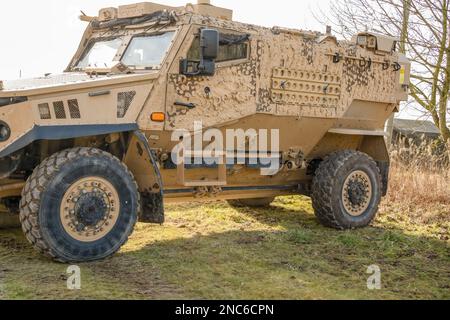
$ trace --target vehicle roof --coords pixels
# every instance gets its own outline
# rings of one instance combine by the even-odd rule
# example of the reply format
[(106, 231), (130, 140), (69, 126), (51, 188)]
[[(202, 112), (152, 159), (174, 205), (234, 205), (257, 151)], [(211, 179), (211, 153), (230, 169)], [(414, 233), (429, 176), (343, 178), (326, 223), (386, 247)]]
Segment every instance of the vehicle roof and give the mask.
[[(233, 20), (233, 11), (229, 9), (217, 7), (210, 4), (210, 1), (204, 0), (198, 0), (199, 4), (190, 4), (180, 7), (173, 7), (149, 2), (145, 2), (122, 6), (115, 8), (104, 8), (100, 10), (98, 17), (79, 17), (83, 20), (94, 22), (94, 28), (106, 28), (117, 23), (122, 23), (125, 25), (147, 23), (164, 19), (183, 24), (189, 23), (196, 24), (205, 24), (217, 26), (221, 26), (224, 28), (233, 28), (256, 32), (263, 30), (269, 30), (270, 28), (239, 22)], [(320, 32), (297, 29), (286, 28), (275, 26), (272, 31), (280, 33), (288, 33), (316, 38), (325, 35)], [(104, 18), (105, 12), (110, 12), (109, 19)]]

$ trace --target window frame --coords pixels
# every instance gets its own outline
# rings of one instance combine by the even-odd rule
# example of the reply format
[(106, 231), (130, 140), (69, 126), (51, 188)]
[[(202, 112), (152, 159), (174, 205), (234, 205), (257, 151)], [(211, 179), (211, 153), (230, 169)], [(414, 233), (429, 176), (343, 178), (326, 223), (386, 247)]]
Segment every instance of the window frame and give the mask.
[(136, 65), (131, 67), (132, 70), (143, 71), (161, 70), (176, 40), (178, 29), (168, 29), (170, 30), (158, 31), (160, 32), (142, 33), (136, 34), (130, 37), (130, 38), (127, 42), (127, 46), (123, 46), (123, 50), (119, 49), (120, 58), (118, 61), (122, 62), (122, 61), (132, 42), (135, 38), (148, 37), (163, 35), (163, 34), (173, 32), (173, 36), (171, 41), (162, 59), (160, 64), (156, 66), (148, 66), (150, 67), (139, 66), (139, 69)]
[[(251, 45), (251, 41), (250, 39), (244, 42), (247, 44), (247, 51), (246, 56), (247, 57), (243, 58), (221, 61), (220, 62), (216, 61), (216, 68), (223, 68), (242, 64), (246, 63), (250, 60), (252, 47)], [(194, 31), (190, 45), (188, 47), (186, 54), (186, 58), (188, 58), (189, 51), (190, 51), (196, 41), (199, 41), (199, 33), (201, 29), (207, 26), (198, 26)], [(238, 36), (244, 36), (248, 33), (242, 33), (235, 30), (230, 29), (226, 29), (214, 28), (221, 34), (230, 34)]]
[[(120, 38), (120, 36), (111, 36), (107, 37), (96, 37), (89, 40), (82, 53), (75, 63), (73, 67), (73, 69), (79, 69), (83, 70), (87, 69), (85, 68), (78, 67), (81, 62), (82, 62), (92, 49), (95, 45), (96, 43), (103, 42), (112, 41), (116, 39)], [(115, 56), (114, 56), (112, 61), (116, 61), (115, 59), (122, 46), (125, 41), (125, 39), (124, 39), (116, 52)]]
[[(121, 62), (125, 53), (128, 49), (132, 41), (136, 37), (142, 37), (155, 35), (162, 34), (170, 32), (174, 32), (174, 34), (170, 44), (160, 65), (151, 69), (149, 68), (131, 68), (135, 71), (140, 72), (150, 71), (161, 70), (164, 64), (167, 60), (174, 45), (175, 44), (180, 31), (180, 27), (172, 27), (170, 28), (156, 31), (146, 32), (135, 32), (130, 34), (128, 30), (122, 32), (117, 35), (111, 36), (104, 36), (94, 35), (87, 43), (79, 57), (75, 62), (70, 69), (73, 71), (76, 71), (78, 65), (85, 57), (95, 44), (95, 43), (105, 41), (113, 40), (122, 37), (123, 41), (112, 61), (115, 62)], [(85, 70), (84, 68), (79, 70)]]

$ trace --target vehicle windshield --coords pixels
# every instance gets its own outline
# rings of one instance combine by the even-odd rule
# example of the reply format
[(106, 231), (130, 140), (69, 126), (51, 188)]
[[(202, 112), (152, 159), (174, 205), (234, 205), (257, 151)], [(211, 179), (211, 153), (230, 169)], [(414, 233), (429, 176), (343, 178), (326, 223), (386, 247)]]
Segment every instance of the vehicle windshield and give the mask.
[[(127, 45), (125, 52), (122, 57), (121, 62), (129, 67), (139, 69), (150, 69), (159, 68), (172, 42), (175, 32), (171, 31), (166, 33), (150, 35), (141, 35), (133, 37)], [(90, 67), (97, 67), (102, 68), (110, 65), (116, 60), (115, 58), (118, 54), (125, 39), (119, 38), (98, 41), (91, 45), (76, 66), (77, 69), (84, 69)]]
[(100, 41), (95, 42), (92, 46), (89, 47), (87, 52), (77, 65), (77, 68), (84, 69), (88, 67), (104, 67), (111, 63), (116, 55), (118, 50), (122, 43), (122, 39), (118, 38), (112, 40)]
[(121, 61), (126, 65), (130, 67), (143, 68), (156, 67), (160, 66), (169, 48), (174, 36), (174, 32), (168, 32), (163, 34), (147, 36), (142, 36), (134, 37), (131, 41)]

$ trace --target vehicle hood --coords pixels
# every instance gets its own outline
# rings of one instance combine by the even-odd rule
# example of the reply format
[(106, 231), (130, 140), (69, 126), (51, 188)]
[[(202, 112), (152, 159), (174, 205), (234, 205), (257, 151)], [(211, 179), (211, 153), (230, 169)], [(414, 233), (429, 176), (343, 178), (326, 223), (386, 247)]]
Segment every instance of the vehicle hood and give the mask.
[(121, 80), (125, 82), (130, 81), (130, 82), (155, 78), (159, 72), (154, 72), (143, 74), (124, 74), (102, 75), (89, 75), (86, 73), (74, 73), (74, 72), (58, 74), (35, 78), (3, 81), (3, 89), (0, 90), (0, 97), (21, 96), (28, 96), (38, 94), (42, 94), (70, 89), (77, 89), (87, 87), (94, 87), (108, 85), (106, 84), (121, 82)]

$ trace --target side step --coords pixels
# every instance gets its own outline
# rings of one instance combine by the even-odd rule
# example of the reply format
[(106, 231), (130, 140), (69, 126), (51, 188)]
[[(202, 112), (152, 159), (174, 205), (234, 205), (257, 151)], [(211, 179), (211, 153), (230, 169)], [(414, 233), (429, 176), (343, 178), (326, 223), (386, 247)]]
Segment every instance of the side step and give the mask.
[[(186, 172), (185, 161), (186, 157), (192, 158), (192, 156), (196, 156), (195, 152), (190, 152), (185, 155), (177, 166), (177, 183), (182, 186), (187, 187), (221, 187), (227, 185), (227, 166), (226, 161), (227, 152), (215, 152), (215, 158), (221, 157), (222, 159), (221, 163), (218, 166), (218, 179), (209, 181), (207, 180), (201, 180), (197, 181), (193, 180), (189, 181), (186, 180)], [(201, 154), (198, 156), (202, 156)]]

